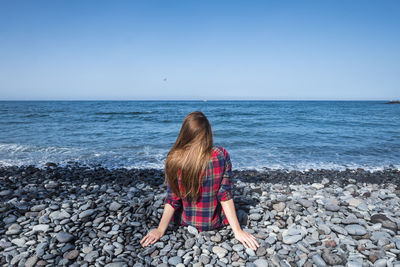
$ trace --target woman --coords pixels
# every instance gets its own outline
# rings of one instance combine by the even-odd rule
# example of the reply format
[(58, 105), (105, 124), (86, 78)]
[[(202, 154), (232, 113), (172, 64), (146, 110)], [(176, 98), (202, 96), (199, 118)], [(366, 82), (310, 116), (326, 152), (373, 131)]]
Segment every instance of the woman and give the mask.
[(231, 191), (231, 161), (228, 153), (223, 147), (213, 147), (213, 140), (211, 127), (207, 118), (202, 112), (197, 111), (189, 113), (185, 118), (176, 142), (168, 154), (165, 164), (165, 181), (169, 187), (161, 220), (157, 229), (151, 230), (140, 242), (143, 247), (154, 243), (163, 236), (171, 219), (179, 225), (192, 225), (200, 231), (212, 230), (230, 224), (236, 238), (247, 248), (257, 249), (259, 245), (254, 236), (242, 230), (237, 218)]

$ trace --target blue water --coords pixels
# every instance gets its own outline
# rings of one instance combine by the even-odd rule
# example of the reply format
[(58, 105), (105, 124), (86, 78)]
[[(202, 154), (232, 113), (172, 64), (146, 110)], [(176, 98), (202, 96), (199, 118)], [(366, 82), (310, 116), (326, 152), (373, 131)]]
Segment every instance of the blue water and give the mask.
[(386, 167), (400, 169), (400, 105), (388, 105), (381, 101), (1, 101), (0, 106), (0, 166), (32, 164), (41, 167), (47, 162), (65, 164), (70, 161), (91, 165), (99, 164), (111, 168), (123, 167), (162, 168), (167, 154), (177, 137), (183, 119), (190, 111), (199, 110), (205, 113), (212, 125), (215, 145), (224, 146), (230, 154), (234, 169), (261, 169), (265, 167), (275, 169), (304, 170), (312, 168), (339, 169), (351, 168), (382, 169)]

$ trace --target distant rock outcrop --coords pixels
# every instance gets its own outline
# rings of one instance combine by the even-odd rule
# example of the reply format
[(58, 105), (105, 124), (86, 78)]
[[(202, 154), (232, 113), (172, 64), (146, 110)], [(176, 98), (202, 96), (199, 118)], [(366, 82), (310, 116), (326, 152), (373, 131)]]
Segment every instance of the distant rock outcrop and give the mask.
[(385, 104), (400, 104), (400, 100), (395, 100), (397, 101), (390, 101)]

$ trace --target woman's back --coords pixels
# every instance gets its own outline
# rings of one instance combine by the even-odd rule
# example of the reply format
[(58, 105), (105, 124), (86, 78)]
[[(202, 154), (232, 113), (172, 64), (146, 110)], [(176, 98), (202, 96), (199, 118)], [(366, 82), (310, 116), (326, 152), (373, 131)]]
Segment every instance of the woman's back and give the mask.
[[(168, 194), (164, 202), (172, 205), (176, 211), (173, 219), (177, 224), (184, 225), (191, 225), (202, 231), (214, 229), (229, 224), (219, 202), (228, 200), (232, 198), (231, 189), (232, 182), (231, 179), (231, 173), (232, 167), (229, 154), (224, 148), (219, 146), (220, 147), (214, 147), (210, 159), (204, 172), (203, 180), (199, 190), (199, 196), (196, 202), (191, 202), (184, 198), (182, 199), (172, 192), (171, 188), (168, 183)], [(181, 177), (178, 177), (178, 184), (181, 192), (182, 190), (181, 181)]]
[[(232, 166), (228, 152), (223, 147), (213, 147), (213, 136), (211, 126), (206, 116), (201, 111), (195, 111), (188, 114), (185, 118), (176, 141), (167, 156), (165, 166), (165, 180), (168, 186), (168, 192), (165, 200), (164, 211), (157, 229), (152, 229), (140, 242), (144, 247), (157, 241), (165, 232), (171, 219), (180, 225), (192, 225), (200, 231), (211, 230), (229, 224), (237, 239), (247, 247), (251, 247), (255, 250), (258, 244), (254, 236), (242, 230), (238, 221), (231, 192), (231, 173)], [(189, 202), (188, 199), (197, 201)]]

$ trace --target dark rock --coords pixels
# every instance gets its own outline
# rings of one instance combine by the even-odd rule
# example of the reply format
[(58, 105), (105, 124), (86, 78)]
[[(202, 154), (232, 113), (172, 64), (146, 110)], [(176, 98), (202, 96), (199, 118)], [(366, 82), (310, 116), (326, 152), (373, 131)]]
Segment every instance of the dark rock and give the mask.
[(336, 254), (328, 252), (323, 252), (322, 255), (323, 260), (328, 264), (331, 265), (345, 265), (346, 261), (347, 262), (346, 258), (339, 254)]
[(396, 223), (390, 220), (386, 215), (382, 214), (375, 214), (371, 216), (371, 222), (375, 224), (376, 223), (381, 223), (382, 225), (382, 227), (389, 229), (395, 232), (396, 232), (398, 228)]

